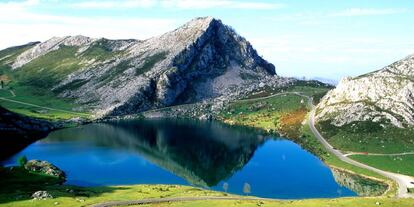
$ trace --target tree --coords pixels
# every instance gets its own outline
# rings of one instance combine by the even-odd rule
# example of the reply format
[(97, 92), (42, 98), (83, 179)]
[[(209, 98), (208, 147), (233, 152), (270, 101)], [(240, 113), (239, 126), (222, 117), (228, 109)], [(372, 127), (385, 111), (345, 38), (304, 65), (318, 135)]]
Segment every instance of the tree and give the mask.
[(5, 88), (4, 87), (4, 82), (5, 81), (1, 80), (1, 89)]
[(20, 167), (24, 167), (27, 162), (27, 160), (26, 156), (22, 156), (17, 159), (19, 160), (17, 160)]
[(227, 194), (227, 192), (229, 185), (227, 182), (224, 182), (223, 185), (223, 189)]
[(245, 193), (247, 195), (251, 193), (251, 188), (250, 184), (246, 183), (244, 183), (243, 189), (243, 193)]

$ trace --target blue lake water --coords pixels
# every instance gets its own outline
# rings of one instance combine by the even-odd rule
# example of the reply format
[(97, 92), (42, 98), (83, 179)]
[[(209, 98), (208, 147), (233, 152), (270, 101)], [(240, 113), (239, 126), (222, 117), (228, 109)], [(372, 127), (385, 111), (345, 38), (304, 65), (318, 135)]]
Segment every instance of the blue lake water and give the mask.
[(263, 136), (257, 131), (241, 127), (230, 126), (215, 122), (208, 122), (189, 120), (136, 120), (92, 124), (52, 132), (49, 136), (30, 145), (18, 153), (3, 161), (2, 164), (9, 165), (15, 164), (18, 157), (25, 155), (29, 159), (47, 160), (65, 171), (67, 175), (67, 183), (84, 186), (138, 184), (176, 184), (191, 185), (211, 189), (223, 191), (223, 183), (228, 183), (228, 193), (243, 194), (243, 184), (248, 183), (251, 187), (251, 195), (263, 197), (288, 199), (355, 196), (354, 192), (336, 183), (330, 169), (326, 166), (316, 157), (303, 149), (298, 145), (283, 138)]

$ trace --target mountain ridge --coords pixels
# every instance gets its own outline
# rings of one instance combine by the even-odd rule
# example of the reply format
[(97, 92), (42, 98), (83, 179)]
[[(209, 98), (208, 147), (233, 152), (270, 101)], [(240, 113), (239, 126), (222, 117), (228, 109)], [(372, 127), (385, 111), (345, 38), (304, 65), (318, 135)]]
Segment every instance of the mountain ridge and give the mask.
[(124, 115), (177, 104), (192, 103), (202, 101), (210, 101), (219, 97), (231, 98), (264, 85), (277, 85), (282, 83), (281, 78), (277, 76), (275, 67), (262, 58), (246, 39), (237, 34), (233, 29), (212, 17), (196, 18), (176, 29), (161, 35), (144, 40), (111, 40), (103, 38), (91, 38), (83, 36), (77, 36), (55, 37), (44, 42), (36, 44), (5, 63), (11, 67), (9, 74), (14, 75), (22, 84), (50, 89), (60, 98), (69, 98), (83, 106), (80, 110), (90, 110), (99, 116)]
[(384, 127), (389, 124), (401, 128), (409, 127), (414, 125), (414, 55), (410, 55), (405, 58), (389, 65), (379, 70), (353, 78), (347, 77), (341, 80), (336, 89), (329, 92), (321, 101), (317, 107), (317, 121), (324, 121), (331, 120), (333, 125), (338, 126), (342, 126), (357, 121), (366, 121), (371, 120), (376, 123), (380, 124)]

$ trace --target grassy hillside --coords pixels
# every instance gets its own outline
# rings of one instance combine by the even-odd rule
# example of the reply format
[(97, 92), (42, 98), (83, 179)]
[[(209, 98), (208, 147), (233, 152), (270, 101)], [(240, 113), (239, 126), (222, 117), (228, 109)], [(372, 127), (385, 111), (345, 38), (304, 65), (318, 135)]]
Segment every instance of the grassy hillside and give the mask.
[(413, 176), (414, 178), (414, 155), (407, 155), (387, 156), (389, 155), (380, 156), (374, 155), (376, 156), (370, 155), (352, 155), (351, 158), (374, 167), (387, 171)]
[[(403, 153), (408, 152), (414, 152), (414, 128), (406, 128), (406, 129), (389, 126), (384, 128), (375, 123), (365, 122), (353, 123), (340, 127), (333, 126), (326, 122), (322, 122), (317, 126), (328, 141), (330, 143), (336, 148), (346, 152), (359, 152), (368, 153), (368, 155), (353, 155), (349, 157), (360, 162), (383, 170), (407, 175), (414, 176), (414, 155), (408, 155), (390, 156), (385, 154)], [(369, 153), (375, 153), (384, 154), (384, 156), (379, 156), (369, 155)]]
[(0, 89), (0, 105), (14, 112), (38, 118), (42, 118), (52, 120), (62, 120), (77, 117), (88, 118), (89, 114), (83, 110), (78, 110), (83, 108), (72, 100), (60, 98), (51, 90), (56, 84), (73, 71), (79, 70), (81, 67), (80, 59), (75, 55), (78, 48), (74, 47), (63, 46), (58, 50), (53, 51), (32, 61), (20, 68), (12, 70), (10, 66), (10, 61), (14, 60), (21, 53), (31, 47), (31, 46), (21, 46), (0, 51), (0, 58), (5, 58), (0, 61), (0, 76), (4, 87)]
[(378, 123), (373, 123), (369, 121), (364, 122), (356, 122), (339, 127), (334, 126), (327, 122), (320, 122), (317, 126), (323, 134), (333, 146), (344, 151), (380, 153), (397, 153), (414, 151), (414, 127), (408, 128), (399, 128), (388, 125), (384, 128)]

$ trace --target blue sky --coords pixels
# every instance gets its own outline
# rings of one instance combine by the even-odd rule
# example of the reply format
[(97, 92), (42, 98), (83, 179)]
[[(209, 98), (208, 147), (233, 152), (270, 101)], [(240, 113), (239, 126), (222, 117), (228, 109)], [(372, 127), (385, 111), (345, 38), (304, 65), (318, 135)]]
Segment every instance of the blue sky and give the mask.
[(302, 77), (323, 77), (337, 80), (344, 76), (353, 76), (379, 69), (414, 52), (414, 1), (410, 0), (306, 0), (289, 1), (285, 0), (272, 1), (268, 0), (159, 0), (104, 0), (100, 1), (88, 0), (36, 0), (20, 1), (0, 0), (0, 49), (37, 40), (43, 41), (55, 36), (75, 35), (79, 34), (94, 37), (145, 39), (169, 31), (198, 16), (212, 16), (220, 19), (248, 39), (263, 57), (275, 65), (280, 75)]

